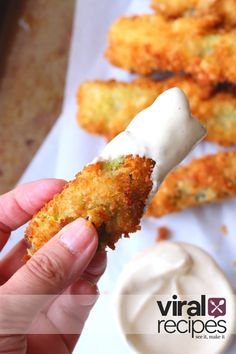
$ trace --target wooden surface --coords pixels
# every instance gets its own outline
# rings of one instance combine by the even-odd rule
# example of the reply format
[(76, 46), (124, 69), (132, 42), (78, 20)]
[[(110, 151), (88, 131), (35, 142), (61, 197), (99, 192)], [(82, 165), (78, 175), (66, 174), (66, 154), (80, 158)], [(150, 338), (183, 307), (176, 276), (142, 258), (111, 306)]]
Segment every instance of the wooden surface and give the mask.
[(12, 188), (20, 177), (60, 113), (63, 95), (73, 17), (74, 0), (16, 0), (5, 0), (10, 4), (8, 8), (4, 8), (4, 24), (1, 18), (0, 35), (0, 143), (0, 194)]

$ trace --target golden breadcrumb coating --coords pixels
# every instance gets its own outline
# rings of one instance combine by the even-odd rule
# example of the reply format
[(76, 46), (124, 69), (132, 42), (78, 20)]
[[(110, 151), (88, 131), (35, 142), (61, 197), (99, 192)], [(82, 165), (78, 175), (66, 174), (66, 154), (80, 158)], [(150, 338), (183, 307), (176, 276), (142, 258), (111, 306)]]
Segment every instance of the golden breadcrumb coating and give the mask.
[(77, 118), (80, 126), (91, 133), (104, 135), (109, 140), (125, 129), (136, 114), (147, 107), (152, 104), (156, 97), (169, 88), (177, 86), (183, 90), (189, 99), (192, 114), (198, 118), (208, 130), (207, 140), (226, 146), (236, 145), (236, 96), (231, 92), (219, 92), (209, 97), (202, 97), (203, 91), (201, 87), (190, 78), (182, 77), (174, 77), (160, 81), (156, 81), (146, 78), (137, 79), (131, 83), (125, 83), (114, 81), (89, 81), (82, 84), (78, 91), (77, 98), (79, 109)]
[(109, 161), (101, 161), (87, 166), (79, 173), (74, 180), (66, 184), (62, 192), (58, 194), (48, 203), (34, 216), (26, 230), (25, 234), (25, 238), (29, 246), (29, 255), (32, 255), (67, 224), (80, 217), (87, 219), (96, 227), (99, 237), (99, 245), (101, 249), (107, 245), (113, 249), (115, 243), (122, 235), (126, 236), (130, 233), (134, 232), (139, 229), (140, 220), (142, 216), (147, 198), (152, 188), (151, 174), (155, 164), (151, 159), (129, 156), (119, 158)]
[(187, 165), (182, 167), (178, 167), (175, 171), (171, 172), (164, 181), (161, 187), (152, 201), (146, 214), (150, 216), (160, 217), (167, 214), (180, 211), (190, 207), (195, 207), (203, 204), (219, 202), (227, 198), (236, 196), (236, 151), (231, 151), (229, 152), (222, 152), (212, 155), (205, 156), (199, 159), (195, 159)]
[(213, 14), (218, 17), (220, 23), (222, 23), (225, 25), (232, 26), (236, 25), (236, 0), (152, 0), (152, 7), (154, 10), (168, 18), (174, 18), (182, 16), (202, 16), (208, 14)]
[(191, 17), (180, 18), (172, 21), (165, 20), (161, 15), (148, 15), (128, 17), (123, 17), (113, 24), (109, 34), (109, 45), (105, 55), (111, 63), (129, 71), (144, 74), (161, 71), (184, 72), (190, 74), (203, 85), (214, 85), (218, 83), (227, 81), (236, 84), (236, 29), (228, 30), (214, 28), (215, 19), (214, 15), (201, 18)]

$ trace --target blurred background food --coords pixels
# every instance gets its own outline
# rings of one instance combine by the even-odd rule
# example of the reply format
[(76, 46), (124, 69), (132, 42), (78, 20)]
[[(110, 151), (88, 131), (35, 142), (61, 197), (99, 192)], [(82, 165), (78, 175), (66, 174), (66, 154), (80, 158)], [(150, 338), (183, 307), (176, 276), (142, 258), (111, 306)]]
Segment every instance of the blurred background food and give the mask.
[(0, 107), (1, 111), (0, 122), (0, 194), (13, 187), (30, 161), (57, 118), (61, 110), (72, 26), (74, 5), (75, 0), (0, 0)]
[(234, 28), (226, 28), (218, 22), (218, 17), (214, 17), (214, 13), (209, 15), (198, 17), (190, 16), (181, 17), (170, 21), (158, 14), (154, 14), (138, 16), (122, 17), (115, 22), (112, 26), (109, 33), (109, 44), (106, 52), (106, 56), (111, 63), (131, 72), (142, 74), (151, 74), (155, 72), (160, 72), (171, 71), (175, 73), (184, 72), (189, 74), (203, 86), (213, 86), (226, 81), (236, 84), (235, 55), (236, 57), (236, 32)]
[(231, 26), (236, 25), (235, 9), (236, 7), (236, 0), (152, 0), (152, 8), (163, 15), (168, 18), (175, 18), (181, 16), (189, 16), (193, 15), (196, 16), (200, 16), (214, 13), (214, 14), (220, 23), (224, 22), (224, 25)]
[(226, 146), (236, 145), (236, 96), (232, 89), (228, 88), (220, 89), (216, 92), (208, 97), (208, 93), (191, 78), (184, 76), (175, 76), (164, 80), (154, 80), (147, 78), (140, 78), (135, 80), (130, 83), (119, 82), (114, 80), (106, 81), (88, 81), (81, 85), (77, 95), (79, 109), (77, 118), (80, 125), (90, 133), (99, 134), (104, 136), (109, 140), (125, 129), (136, 114), (153, 103), (157, 96), (167, 89), (176, 86), (183, 90), (189, 99), (192, 114), (199, 119), (208, 130), (208, 134), (206, 140)]
[(220, 202), (228, 198), (236, 197), (236, 151), (225, 151), (210, 155), (206, 155), (198, 159), (194, 159), (189, 163), (183, 166), (178, 167), (168, 175), (162, 184), (159, 190), (153, 199), (147, 211), (147, 215), (158, 217), (174, 212), (178, 212), (191, 207), (196, 207), (204, 204)]
[[(157, 96), (167, 89), (176, 86), (182, 88), (189, 98), (192, 113), (208, 128), (208, 134), (206, 140), (219, 145), (233, 148), (236, 144), (236, 23), (236, 0), (152, 0), (149, 5), (154, 9), (154, 14), (121, 17), (113, 23), (108, 34), (108, 45), (105, 56), (111, 63), (132, 73), (144, 75), (128, 83), (111, 80), (106, 81), (98, 80), (84, 82), (79, 88), (77, 95), (78, 109), (77, 120), (81, 127), (90, 133), (104, 136), (108, 141), (125, 129), (134, 116), (152, 103)], [(169, 175), (154, 198), (146, 215), (159, 217), (163, 215), (208, 203), (215, 203), (236, 195), (235, 159), (236, 151), (208, 155), (192, 161), (183, 167), (179, 167)]]

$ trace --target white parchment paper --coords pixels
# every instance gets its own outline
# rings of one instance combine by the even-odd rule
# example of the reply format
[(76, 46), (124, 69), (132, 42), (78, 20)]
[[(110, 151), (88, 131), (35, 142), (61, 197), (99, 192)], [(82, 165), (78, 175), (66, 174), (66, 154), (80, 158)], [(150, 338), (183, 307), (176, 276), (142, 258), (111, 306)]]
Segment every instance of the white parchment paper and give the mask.
[[(75, 118), (77, 109), (76, 100), (76, 92), (79, 85), (82, 81), (90, 79), (102, 79), (115, 78), (121, 80), (129, 81), (132, 77), (124, 71), (114, 68), (104, 59), (103, 54), (107, 40), (107, 33), (112, 22), (121, 15), (128, 14), (150, 13), (149, 0), (98, 0), (78, 0), (76, 9), (70, 59), (63, 112), (56, 126), (23, 177), (22, 182), (43, 177), (57, 177), (71, 179), (81, 168), (95, 157), (106, 143), (102, 138), (89, 135), (78, 127)], [(76, 348), (74, 353), (89, 354), (111, 354), (132, 353), (132, 351), (122, 339), (118, 330), (110, 309), (110, 299), (118, 276), (129, 260), (138, 253), (154, 243), (157, 226), (167, 226), (172, 231), (172, 239), (189, 242), (200, 246), (210, 253), (224, 270), (235, 289), (236, 286), (236, 269), (232, 264), (236, 257), (236, 200), (230, 200), (221, 204), (205, 206), (170, 215), (159, 219), (144, 219), (142, 223), (142, 230), (131, 236), (130, 240), (124, 239), (120, 240), (115, 251), (108, 251), (108, 268), (100, 283), (101, 296), (91, 314)], [(218, 146), (207, 143), (203, 143), (193, 151), (187, 160), (193, 157), (220, 150)], [(228, 235), (223, 236), (219, 229), (223, 223), (228, 227)], [(10, 244), (15, 243), (16, 239), (22, 236), (22, 229), (12, 237)], [(231, 354), (236, 353), (236, 344), (226, 353)]]
[[(107, 32), (113, 20), (124, 14), (134, 14), (150, 12), (149, 1), (144, 0), (124, 1), (114, 1), (105, 0), (97, 2), (93, 1), (79, 1), (77, 9), (77, 20), (75, 24), (70, 66), (68, 75), (67, 100), (65, 106), (65, 113), (63, 117), (57, 166), (57, 177), (70, 178), (87, 163), (91, 161), (103, 147), (105, 143), (103, 139), (92, 136), (79, 129), (75, 120), (77, 108), (75, 100), (75, 93), (81, 81), (92, 79), (99, 79), (115, 78), (121, 80), (129, 81), (132, 76), (123, 71), (113, 67), (104, 59), (103, 54), (107, 41)], [(112, 294), (118, 276), (127, 262), (140, 251), (153, 244), (156, 234), (156, 226), (166, 225), (171, 229), (174, 240), (180, 240), (190, 242), (202, 247), (214, 257), (227, 274), (234, 286), (236, 286), (236, 268), (231, 264), (236, 257), (236, 201), (232, 200), (219, 205), (206, 206), (193, 210), (187, 210), (183, 213), (170, 215), (158, 220), (152, 219), (143, 220), (141, 231), (131, 236), (130, 240), (124, 239), (119, 241), (115, 252), (111, 251), (108, 252), (109, 261), (106, 273), (100, 282), (100, 289), (102, 294)], [(77, 353), (116, 354), (132, 352), (123, 341), (116, 326), (109, 305), (109, 297), (102, 295), (91, 314), (76, 349)], [(191, 157), (217, 151), (220, 148), (212, 144), (203, 143), (191, 153)], [(223, 236), (220, 230), (221, 223), (227, 225), (229, 232), (227, 236)]]

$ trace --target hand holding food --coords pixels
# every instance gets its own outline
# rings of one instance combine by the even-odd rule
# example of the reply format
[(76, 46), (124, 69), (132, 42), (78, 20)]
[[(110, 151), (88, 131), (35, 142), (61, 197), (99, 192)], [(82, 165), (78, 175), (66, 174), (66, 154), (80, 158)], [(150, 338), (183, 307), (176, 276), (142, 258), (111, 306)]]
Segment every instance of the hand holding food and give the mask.
[(112, 140), (96, 160), (77, 175), (75, 180), (66, 184), (62, 192), (56, 196), (35, 215), (26, 231), (25, 236), (29, 246), (28, 254), (32, 255), (67, 224), (80, 217), (85, 218), (94, 225), (98, 232), (100, 249), (102, 249), (107, 245), (113, 249), (115, 243), (122, 235), (127, 236), (130, 232), (134, 232), (140, 228), (139, 224), (145, 208), (149, 203), (165, 177), (188, 153), (204, 136), (206, 132), (199, 122), (191, 116), (187, 99), (180, 89), (174, 88), (167, 91), (157, 98), (153, 105), (140, 113), (134, 118), (125, 131)]
[[(68, 354), (72, 352), (89, 314), (98, 296), (97, 282), (106, 267), (106, 247), (114, 249), (118, 240), (139, 230), (142, 216), (159, 217), (207, 203), (213, 203), (236, 196), (236, 151), (217, 151), (218, 146), (204, 142), (195, 154), (212, 152), (175, 168), (201, 139), (225, 146), (236, 145), (236, 103), (235, 88), (236, 80), (235, 59), (236, 55), (235, 0), (150, 0), (145, 10), (154, 9), (153, 14), (140, 14), (136, 16), (122, 17), (112, 25), (108, 38), (108, 46), (105, 55), (111, 63), (130, 72), (125, 74), (118, 70), (107, 69), (100, 61), (100, 41), (90, 40), (90, 30), (95, 25), (99, 30), (95, 35), (95, 40), (103, 34), (103, 17), (96, 23), (104, 5), (92, 21), (82, 21), (74, 26), (72, 59), (67, 87), (72, 93), (69, 100), (66, 94), (64, 129), (62, 134), (58, 173), (70, 175), (70, 161), (73, 170), (75, 160), (90, 162), (69, 182), (54, 180), (43, 181), (19, 187), (0, 198), (0, 249), (5, 245), (12, 230), (31, 220), (26, 228), (25, 237), (0, 261), (0, 351), (35, 354), (44, 353)], [(219, 353), (228, 345), (235, 322), (234, 294), (224, 275), (209, 255), (195, 246), (181, 242), (185, 240), (201, 243), (222, 263), (230, 276), (229, 265), (234, 263), (233, 207), (223, 206), (224, 213), (208, 208), (203, 218), (191, 217), (204, 214), (192, 211), (169, 217), (162, 221), (150, 218), (143, 223), (143, 237), (121, 242), (115, 253), (111, 254), (108, 271), (101, 285), (102, 298), (91, 321), (87, 323), (87, 332), (80, 342), (79, 352), (96, 353), (97, 343), (101, 338), (103, 352), (110, 353), (113, 343), (113, 334), (119, 348), (119, 339), (109, 319), (107, 308), (99, 305), (111, 295), (118, 279), (118, 287), (116, 307), (119, 322), (126, 339), (142, 354), (166, 353), (180, 354)], [(78, 109), (77, 120), (87, 132), (103, 135), (109, 142), (102, 151), (97, 149), (96, 140), (81, 130), (75, 131), (75, 86), (84, 78), (94, 79), (82, 83), (77, 95)], [(141, 254), (125, 270), (120, 283), (118, 277), (127, 260), (146, 244), (151, 244), (158, 230), (155, 246)], [(130, 73), (153, 76), (137, 77), (131, 82), (116, 81), (121, 78), (126, 81), (132, 80)], [(79, 2), (79, 17), (85, 7), (93, 12), (92, 7)], [(91, 163), (86, 153), (91, 154), (90, 148), (98, 151)], [(95, 80), (94, 71), (102, 79), (115, 76), (116, 80)], [(26, 36), (33, 35), (35, 30), (34, 26), (25, 31)], [(79, 46), (80, 61), (73, 60)], [(162, 242), (169, 237), (179, 242)], [(112, 337), (107, 331), (107, 318)], [(113, 2), (111, 16), (116, 6)], [(127, 352), (116, 347), (117, 352)], [(88, 52), (91, 56), (91, 61), (86, 57)], [(19, 25), (25, 25), (22, 18)]]
[[(98, 297), (97, 281), (104, 271), (106, 266), (106, 256), (104, 252), (95, 254), (98, 242), (96, 231), (92, 225), (88, 226), (86, 220), (79, 219), (63, 229), (31, 259), (25, 265), (22, 259), (26, 252), (26, 245), (23, 239), (5, 256), (1, 258), (0, 265), (0, 352), (5, 353), (15, 353), (19, 354), (32, 353), (56, 353), (67, 354), (71, 353), (82, 330), (90, 311)], [(49, 179), (22, 185), (0, 197), (0, 249), (2, 249), (10, 236), (10, 232), (25, 223), (40, 207), (57, 193), (61, 191), (66, 181), (61, 180)]]

